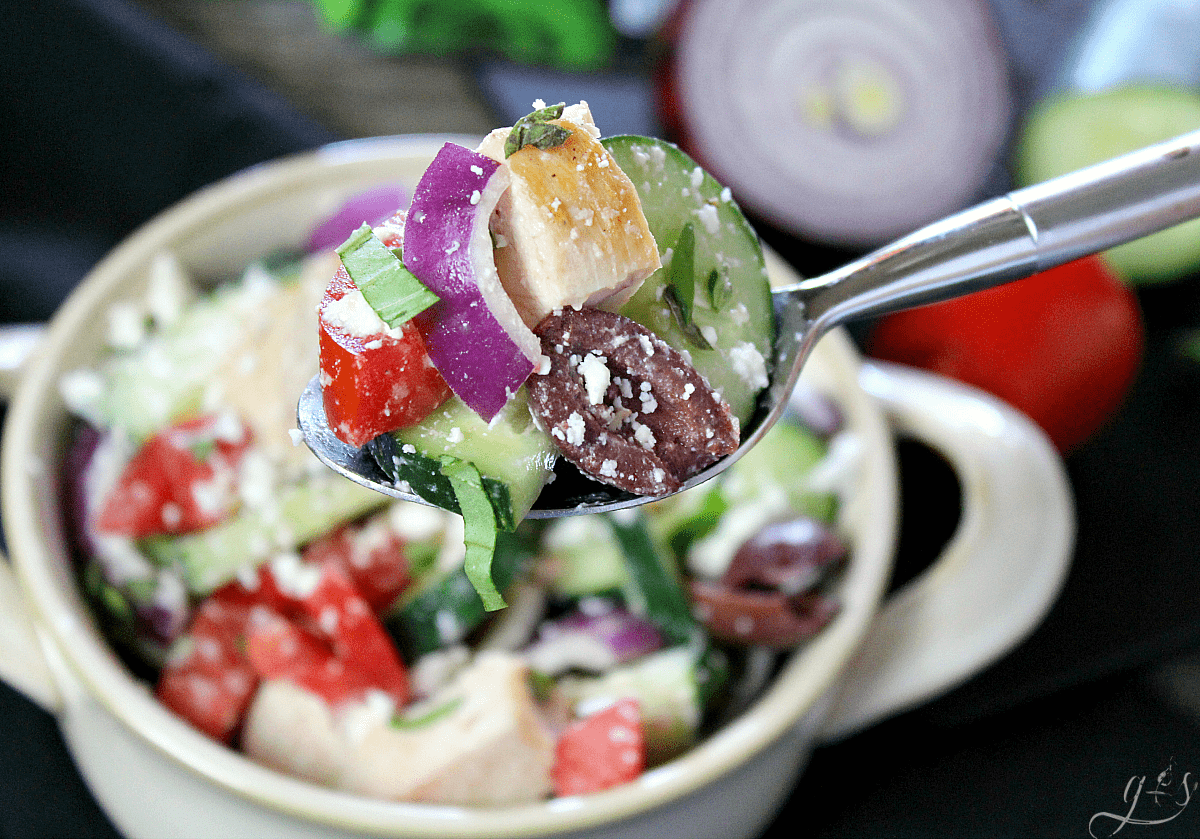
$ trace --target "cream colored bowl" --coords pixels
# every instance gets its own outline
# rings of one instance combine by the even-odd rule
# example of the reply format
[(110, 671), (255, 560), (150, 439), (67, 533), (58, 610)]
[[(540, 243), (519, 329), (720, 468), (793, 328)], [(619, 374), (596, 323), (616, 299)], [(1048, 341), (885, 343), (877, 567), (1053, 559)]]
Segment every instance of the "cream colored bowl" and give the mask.
[[(70, 420), (56, 386), (64, 372), (94, 362), (103, 351), (103, 313), (112, 302), (142, 294), (154, 255), (169, 249), (196, 275), (236, 275), (247, 262), (282, 245), (299, 245), (311, 227), (350, 195), (381, 182), (413, 184), (446, 137), (421, 136), (341, 143), (250, 169), (193, 195), (146, 225), (104, 259), (56, 314), (19, 379), (2, 440), (3, 525), (12, 557), (12, 572), (0, 561), (0, 675), (55, 715), (82, 774), (114, 823), (131, 837), (313, 836), (500, 837), (551, 835), (733, 837), (757, 835), (784, 801), (814, 744), (861, 728), (959, 683), (1011, 647), (1038, 624), (1058, 592), (1070, 558), (1073, 534), (1071, 499), (1061, 463), (1039, 430), (1020, 415), (982, 394), (915, 371), (862, 363), (842, 332), (824, 338), (803, 375), (838, 399), (865, 452), (854, 496), (845, 513), (854, 552), (839, 593), (845, 608), (826, 630), (791, 656), (777, 679), (749, 711), (686, 754), (631, 783), (600, 794), (500, 809), (473, 809), (364, 800), (273, 772), (204, 737), (160, 706), (145, 685), (135, 681), (101, 636), (75, 584), (59, 501), (59, 473)], [(964, 508), (959, 531), (938, 563), (884, 603), (897, 531), (897, 480), (892, 430), (915, 434), (940, 450), (954, 465), (963, 486)], [(794, 279), (788, 267), (772, 256), (770, 270), (781, 283)]]

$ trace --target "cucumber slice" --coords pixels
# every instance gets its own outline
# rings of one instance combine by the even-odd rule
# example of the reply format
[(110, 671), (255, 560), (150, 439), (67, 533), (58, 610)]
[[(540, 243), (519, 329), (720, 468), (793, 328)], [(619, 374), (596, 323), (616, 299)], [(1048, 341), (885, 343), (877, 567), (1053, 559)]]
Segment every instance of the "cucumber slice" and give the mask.
[(573, 598), (607, 594), (624, 588), (629, 583), (629, 574), (624, 557), (611, 529), (602, 515), (580, 515), (551, 520), (542, 539), (542, 551), (555, 570), (550, 585), (557, 594)]
[[(401, 600), (384, 619), (384, 624), (395, 639), (406, 662), (425, 654), (461, 642), (484, 621), (488, 614), (478, 592), (461, 565), (449, 569), (435, 569), (417, 584), (415, 590), (402, 596)], [(497, 536), (491, 567), (491, 582), (502, 592), (511, 585), (530, 560), (532, 554), (524, 538), (519, 535), (501, 532)]]
[(532, 506), (551, 474), (557, 451), (550, 437), (537, 427), (530, 413), (525, 393), (523, 389), (507, 402), (490, 424), (454, 396), (420, 423), (389, 435), (398, 445), (398, 450), (386, 439), (372, 443), (371, 450), (381, 468), (394, 480), (408, 481), (414, 493), (435, 505), (458, 513), (458, 505), (449, 481), (440, 471), (441, 457), (448, 456), (474, 465), (483, 477), (485, 487), (497, 512), (497, 527), (511, 531)]
[(701, 348), (674, 314), (663, 293), (669, 274), (669, 265), (649, 277), (621, 312), (655, 332), (675, 348), (689, 353), (693, 364), (724, 397), (743, 425), (752, 417), (760, 390), (765, 386), (774, 345), (775, 325), (768, 277), (759, 238), (727, 191), (679, 148), (664, 141), (640, 136), (616, 136), (601, 141), (637, 188), (647, 220), (661, 252), (677, 243), (684, 226), (691, 223), (695, 236), (694, 255), (695, 296), (690, 318), (713, 349)]
[[(1014, 175), (1020, 186), (1036, 183), (1175, 136), (1200, 127), (1200, 93), (1175, 87), (1131, 85), (1093, 93), (1062, 93), (1044, 100), (1030, 111), (1018, 141), (1014, 159)], [(1193, 220), (1106, 251), (1104, 256), (1121, 277), (1134, 284), (1173, 281), (1200, 268), (1200, 220)]]
[(269, 510), (244, 510), (233, 518), (205, 530), (180, 536), (154, 536), (139, 542), (140, 549), (159, 565), (179, 568), (190, 591), (203, 596), (236, 577), (241, 569), (253, 567), (282, 551), (294, 550), (322, 534), (384, 505), (387, 497), (339, 476), (322, 475), (284, 489)]

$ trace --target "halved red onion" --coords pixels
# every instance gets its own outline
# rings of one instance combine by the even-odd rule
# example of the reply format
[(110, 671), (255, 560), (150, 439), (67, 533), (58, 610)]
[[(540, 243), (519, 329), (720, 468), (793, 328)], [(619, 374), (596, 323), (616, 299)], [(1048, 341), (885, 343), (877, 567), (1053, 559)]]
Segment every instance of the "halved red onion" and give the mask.
[(431, 361), (458, 397), (489, 422), (536, 368), (541, 358), (540, 342), (521, 318), (501, 284), (492, 253), (488, 219), (508, 184), (507, 170), (492, 159), (456, 144), (446, 143), (432, 161), (415, 189), (405, 228), (404, 263), (440, 300), (417, 319), (425, 335)]
[(681, 20), (671, 80), (688, 149), (732, 190), (744, 207), (783, 229), (817, 240), (855, 246), (880, 244), (974, 201), (996, 164), (1008, 130), (1011, 107), (1005, 54), (985, 0), (694, 0)]
[(403, 185), (395, 184), (376, 187), (354, 195), (341, 205), (337, 211), (311, 231), (307, 245), (307, 252), (314, 253), (330, 250), (339, 245), (365, 222), (375, 226), (381, 224), (403, 207), (407, 200), (407, 193)]

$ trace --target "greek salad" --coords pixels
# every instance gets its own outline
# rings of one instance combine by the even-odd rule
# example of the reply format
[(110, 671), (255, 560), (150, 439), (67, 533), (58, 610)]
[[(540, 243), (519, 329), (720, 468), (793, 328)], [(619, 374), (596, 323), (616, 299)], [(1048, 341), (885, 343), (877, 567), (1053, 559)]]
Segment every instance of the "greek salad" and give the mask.
[[(402, 211), (371, 217), (366, 199), (350, 201), (334, 219), (348, 224), (331, 249), (327, 226), (312, 234), (308, 251), (272, 253), (232, 278), (193, 277), (169, 251), (155, 261), (145, 295), (108, 310), (110, 354), (63, 379), (61, 391), (80, 421), (63, 472), (82, 586), (112, 643), (167, 707), (202, 732), (268, 766), (322, 785), (376, 798), (471, 805), (502, 805), (597, 792), (625, 782), (685, 751), (746, 706), (769, 680), (779, 656), (817, 634), (838, 611), (834, 584), (850, 550), (838, 520), (854, 481), (857, 448), (834, 403), (821, 393), (803, 391), (803, 407), (717, 480), (623, 513), (520, 522), (560, 449), (551, 424), (531, 413), (529, 375), (546, 375), (545, 341), (510, 337), (557, 317), (556, 342), (595, 332), (613, 344), (600, 353), (581, 347), (564, 356), (617, 358), (626, 343), (687, 364), (679, 387), (706, 385), (711, 409), (735, 426), (752, 410), (770, 318), (757, 243), (724, 191), (673, 147), (647, 138), (617, 138), (551, 177), (620, 165), (644, 217), (618, 223), (630, 246), (616, 254), (585, 239), (601, 221), (566, 208), (582, 243), (572, 260), (593, 253), (597, 279), (547, 291), (544, 266), (567, 255), (510, 250), (523, 236), (555, 238), (552, 231), (489, 223), (489, 218), (540, 211), (494, 194), (503, 165), (484, 166), (474, 150), (450, 149), (478, 178), (448, 200), (462, 215), (467, 283), (404, 282), (402, 296), (437, 300), (383, 328), (354, 253), (385, 267), (373, 275), (386, 292), (397, 246), (420, 260), (451, 248), (437, 233), (425, 245), (415, 231), (438, 211), (420, 182)], [(415, 475), (421, 458), (437, 463), (461, 509), (482, 498), (495, 524), (505, 501), (511, 522), (489, 526), (486, 575), (471, 567), (473, 517), (446, 508), (396, 501), (331, 473), (297, 440), (295, 398), (319, 365), (343, 403), (343, 430), (366, 446), (385, 439), (402, 475)], [(509, 362), (484, 382), (473, 376), (449, 329), (435, 339), (437, 307), (460, 308), (475, 319), (467, 347), (498, 346)], [(505, 296), (518, 316), (498, 318), (496, 265), (522, 259), (530, 294)], [(385, 429), (375, 405), (407, 406), (409, 425)], [(571, 106), (573, 139), (596, 142), (584, 106)], [(379, 391), (391, 363), (405, 372), (406, 387)], [(584, 401), (607, 359), (581, 374)], [(555, 116), (527, 122), (534, 136), (560, 124)], [(513, 172), (504, 191), (530, 184), (537, 175)], [(613, 419), (637, 443), (630, 412)], [(699, 282), (689, 290), (678, 269), (685, 261)], [(458, 361), (439, 361), (439, 340)], [(491, 609), (489, 590), (508, 607)], [(359, 387), (339, 391), (345, 374)]]

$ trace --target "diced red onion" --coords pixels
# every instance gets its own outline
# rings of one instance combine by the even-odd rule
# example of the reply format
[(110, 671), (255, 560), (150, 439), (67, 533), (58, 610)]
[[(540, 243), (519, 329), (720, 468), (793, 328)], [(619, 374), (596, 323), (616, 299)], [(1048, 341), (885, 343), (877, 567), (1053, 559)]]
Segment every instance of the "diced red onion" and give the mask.
[(540, 342), (522, 320), (501, 284), (493, 259), (488, 220), (508, 182), (507, 170), (491, 158), (448, 142), (433, 160), (416, 187), (405, 226), (404, 263), (440, 300), (418, 318), (432, 361), (457, 396), (489, 422), (536, 368), (541, 357)]
[(404, 206), (407, 200), (407, 193), (403, 185), (396, 184), (376, 187), (360, 193), (347, 200), (335, 213), (312, 230), (307, 243), (307, 251), (313, 253), (331, 250), (339, 245), (365, 222), (375, 226), (390, 218), (396, 211)]
[[(662, 648), (664, 643), (661, 633), (651, 622), (607, 601), (589, 601), (593, 608), (585, 607), (542, 625), (537, 640), (523, 652), (533, 668), (552, 675), (571, 669), (581, 669), (600, 672)], [(601, 608), (594, 608), (597, 603), (602, 603)]]

